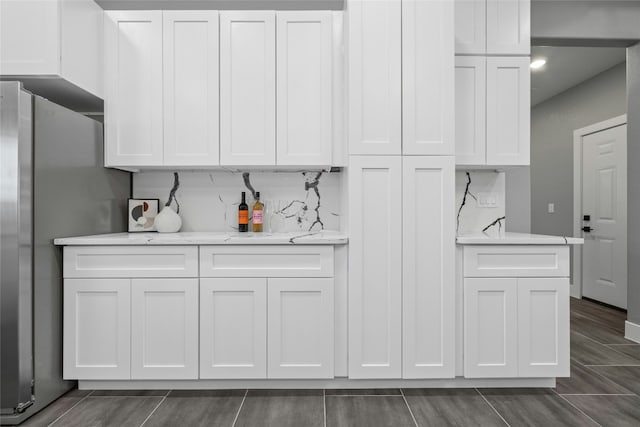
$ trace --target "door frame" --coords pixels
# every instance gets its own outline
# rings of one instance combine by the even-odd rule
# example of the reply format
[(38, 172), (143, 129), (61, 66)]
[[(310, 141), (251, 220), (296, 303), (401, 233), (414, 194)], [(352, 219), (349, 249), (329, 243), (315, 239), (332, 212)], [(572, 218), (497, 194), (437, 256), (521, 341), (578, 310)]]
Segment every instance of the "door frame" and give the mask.
[[(627, 124), (627, 114), (623, 114), (573, 131), (573, 213), (573, 233), (574, 237), (582, 237), (581, 230), (582, 222), (581, 218), (582, 202), (582, 139), (584, 136)], [(570, 296), (581, 299), (582, 297), (582, 245), (573, 245), (573, 255), (572, 278), (570, 285)]]

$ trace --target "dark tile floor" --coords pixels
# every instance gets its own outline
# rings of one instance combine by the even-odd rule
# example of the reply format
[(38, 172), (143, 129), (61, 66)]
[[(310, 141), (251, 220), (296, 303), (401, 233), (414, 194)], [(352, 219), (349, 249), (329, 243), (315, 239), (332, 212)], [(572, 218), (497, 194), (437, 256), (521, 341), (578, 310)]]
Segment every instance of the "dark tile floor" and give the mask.
[(362, 427), (469, 426), (640, 426), (640, 345), (623, 339), (625, 313), (589, 301), (571, 299), (571, 378), (558, 379), (556, 389), (425, 389), (319, 390), (137, 391), (72, 391), (29, 420), (25, 426), (171, 426), (215, 426), (332, 427), (337, 426)]

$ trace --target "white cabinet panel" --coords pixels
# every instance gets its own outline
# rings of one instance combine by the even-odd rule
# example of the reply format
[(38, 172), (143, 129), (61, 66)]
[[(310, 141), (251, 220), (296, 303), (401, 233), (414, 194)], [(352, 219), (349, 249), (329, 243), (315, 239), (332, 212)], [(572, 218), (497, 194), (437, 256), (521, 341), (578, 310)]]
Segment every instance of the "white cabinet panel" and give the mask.
[(517, 307), (518, 299), (517, 278), (464, 278), (464, 285), (464, 375), (468, 378), (502, 378), (518, 376), (518, 318)]
[(64, 281), (63, 374), (64, 379), (130, 379), (130, 279), (65, 279)]
[(486, 0), (455, 0), (455, 54), (484, 54), (486, 50)]
[(282, 11), (277, 14), (277, 165), (331, 165), (332, 132), (332, 16), (330, 11)]
[(126, 11), (118, 12), (110, 11), (105, 13), (105, 138), (105, 166), (155, 166), (162, 165), (163, 158), (162, 91), (162, 11)]
[(455, 255), (454, 157), (449, 156), (417, 156), (403, 158), (403, 213), (402, 232), (403, 250), (403, 378), (453, 378), (455, 365), (454, 349), (455, 345), (455, 289), (454, 285)]
[(275, 165), (276, 84), (275, 69), (275, 11), (231, 11), (220, 13), (220, 157), (221, 165)]
[(334, 352), (333, 279), (298, 278), (268, 279), (268, 378), (334, 378)]
[(412, 155), (454, 155), (454, 71), (453, 2), (445, 0), (402, 0), (402, 119), (403, 123), (402, 142), (402, 153)]
[(402, 312), (402, 245), (400, 236), (402, 232), (402, 164), (400, 156), (351, 156), (349, 166), (349, 229), (350, 233), (349, 254), (349, 378), (401, 378)]
[(530, 155), (530, 74), (528, 57), (489, 57), (487, 61), (487, 150), (487, 165), (529, 165)]
[(219, 116), (218, 107), (219, 95), (218, 66), (219, 57), (218, 40), (219, 36), (218, 21), (218, 11), (163, 11), (163, 41), (164, 145), (164, 166), (207, 166), (219, 164)]
[(478, 56), (458, 56), (455, 60), (455, 140), (456, 164), (465, 165), (481, 165), (486, 163), (486, 144), (485, 135), (486, 113), (486, 58)]
[(569, 278), (519, 278), (518, 283), (518, 339), (519, 377), (568, 377), (570, 373), (569, 352), (569, 333), (570, 329), (569, 318)]
[(359, 0), (348, 0), (349, 60), (349, 142), (350, 154), (400, 154), (402, 133), (401, 112), (401, 60), (401, 0), (381, 0), (377, 1)]
[(486, 0), (486, 53), (502, 55), (507, 54), (511, 54), (530, 55), (530, 0)]
[(263, 278), (220, 278), (220, 279), (200, 279), (200, 379), (267, 378), (267, 281)]
[(570, 276), (569, 265), (570, 255), (568, 246), (552, 245), (464, 245), (464, 277), (566, 277)]
[(134, 279), (131, 283), (131, 379), (197, 379), (198, 375), (198, 279), (159, 279)]

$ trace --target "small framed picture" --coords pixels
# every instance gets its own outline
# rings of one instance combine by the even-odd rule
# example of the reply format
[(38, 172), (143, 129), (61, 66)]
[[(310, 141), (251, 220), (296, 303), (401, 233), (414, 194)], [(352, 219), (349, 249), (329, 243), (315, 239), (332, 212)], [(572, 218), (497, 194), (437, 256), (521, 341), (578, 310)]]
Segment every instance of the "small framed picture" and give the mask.
[(141, 232), (156, 231), (154, 220), (158, 213), (159, 209), (159, 199), (128, 199), (128, 232)]

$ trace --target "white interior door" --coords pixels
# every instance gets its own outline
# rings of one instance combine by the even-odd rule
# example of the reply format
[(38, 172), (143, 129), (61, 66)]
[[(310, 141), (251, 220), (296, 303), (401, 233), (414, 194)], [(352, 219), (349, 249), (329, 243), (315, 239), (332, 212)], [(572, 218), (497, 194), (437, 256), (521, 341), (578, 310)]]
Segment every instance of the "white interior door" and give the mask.
[(595, 132), (582, 137), (582, 205), (583, 227), (590, 227), (591, 231), (582, 231), (585, 241), (583, 249), (582, 268), (582, 292), (583, 296), (623, 308), (627, 308), (627, 205), (626, 192), (627, 180), (626, 133), (627, 127), (625, 123), (617, 126)]

